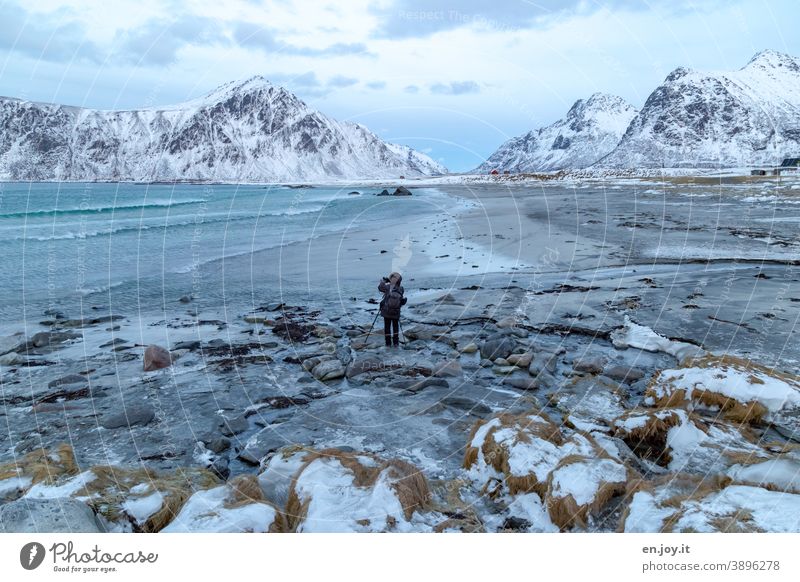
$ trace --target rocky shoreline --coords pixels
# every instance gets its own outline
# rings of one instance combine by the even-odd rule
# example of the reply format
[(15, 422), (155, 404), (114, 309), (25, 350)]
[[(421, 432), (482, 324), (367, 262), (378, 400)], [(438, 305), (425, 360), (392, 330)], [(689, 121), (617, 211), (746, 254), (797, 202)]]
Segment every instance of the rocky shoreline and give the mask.
[[(0, 436), (0, 524), (8, 531), (797, 531), (800, 500), (800, 382), (795, 370), (783, 370), (716, 349), (714, 336), (680, 337), (648, 328), (647, 302), (639, 295), (621, 293), (617, 279), (582, 285), (579, 281), (497, 286), (489, 282), (430, 292), (408, 304), (403, 323), (404, 345), (388, 351), (379, 332), (366, 337), (375, 307), (366, 301), (350, 305), (266, 303), (236, 315), (193, 307), (178, 299), (171, 317), (129, 317), (97, 309), (80, 317), (50, 311), (32, 336), (14, 335), (0, 339), (2, 382), (0, 420), (10, 429)], [(670, 273), (652, 272), (640, 286), (657, 293)]]

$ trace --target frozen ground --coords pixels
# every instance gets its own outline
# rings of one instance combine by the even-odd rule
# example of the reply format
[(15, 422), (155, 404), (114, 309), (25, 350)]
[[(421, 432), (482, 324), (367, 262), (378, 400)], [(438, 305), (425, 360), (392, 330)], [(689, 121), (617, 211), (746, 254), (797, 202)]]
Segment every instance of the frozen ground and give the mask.
[[(3, 330), (0, 421), (0, 493), (7, 505), (70, 495), (91, 507), (103, 529), (126, 531), (323, 531), (658, 531), (798, 531), (797, 442), (799, 352), (795, 338), (800, 292), (797, 269), (800, 198), (789, 183), (695, 184), (664, 180), (442, 186), (468, 205), (419, 224), (402, 221), (376, 234), (363, 229), (208, 264), (200, 274), (201, 291), (189, 304), (164, 296), (163, 305), (126, 310), (109, 295), (88, 296), (81, 313), (52, 314)], [(377, 278), (393, 268), (403, 271), (410, 301), (403, 313), (403, 349), (386, 352), (377, 333), (365, 337), (374, 316)], [(173, 351), (174, 365), (154, 372), (143, 372), (143, 347), (155, 343)], [(135, 472), (123, 484), (102, 478), (105, 464)], [(719, 386), (719, 378), (735, 379), (735, 391)], [(204, 477), (179, 477), (187, 470), (208, 472)]]

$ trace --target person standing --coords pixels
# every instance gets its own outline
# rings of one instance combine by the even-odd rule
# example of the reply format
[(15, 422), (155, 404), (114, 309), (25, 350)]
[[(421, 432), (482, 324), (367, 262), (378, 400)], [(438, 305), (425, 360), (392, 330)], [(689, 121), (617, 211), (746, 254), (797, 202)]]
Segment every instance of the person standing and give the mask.
[(407, 300), (404, 296), (404, 290), (401, 284), (402, 280), (402, 276), (397, 272), (393, 272), (389, 277), (383, 277), (379, 283), (378, 290), (384, 294), (384, 296), (380, 303), (380, 313), (384, 320), (384, 334), (386, 347), (399, 347), (399, 324), (401, 307), (406, 304)]

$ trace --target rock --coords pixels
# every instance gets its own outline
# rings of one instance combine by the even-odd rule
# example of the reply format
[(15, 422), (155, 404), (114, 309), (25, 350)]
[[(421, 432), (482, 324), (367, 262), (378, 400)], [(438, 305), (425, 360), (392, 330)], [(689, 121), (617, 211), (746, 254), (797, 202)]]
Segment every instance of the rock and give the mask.
[(85, 503), (71, 498), (39, 499), (23, 498), (0, 506), (0, 533), (98, 533), (102, 532), (94, 513)]
[(4, 355), (8, 353), (19, 351), (20, 347), (25, 345), (25, 339), (21, 332), (13, 335), (0, 338), (0, 355)]
[(516, 345), (516, 343), (510, 338), (503, 335), (493, 335), (481, 345), (480, 351), (482, 359), (488, 359), (493, 361), (498, 358), (507, 358), (513, 351)]
[(250, 314), (252, 315), (247, 315), (243, 318), (246, 323), (254, 324), (275, 325), (275, 320), (263, 315)]
[(457, 377), (462, 375), (463, 371), (459, 361), (457, 360), (449, 360), (436, 364), (433, 370), (433, 376), (446, 377)]
[(80, 319), (62, 320), (58, 319), (54, 321), (46, 322), (41, 322), (61, 328), (82, 328), (97, 325), (103, 323), (108, 323), (124, 319), (124, 316), (120, 315), (109, 315), (92, 318)]
[(496, 358), (494, 361), (494, 365), (499, 366), (510, 366), (511, 364), (504, 358)]
[(537, 390), (540, 386), (540, 382), (538, 378), (511, 377), (504, 379), (503, 384), (520, 390), (527, 391)]
[(438, 387), (449, 388), (449, 384), (446, 379), (430, 377), (419, 380), (402, 380), (394, 382), (389, 386), (392, 388), (405, 390), (409, 392), (417, 393), (429, 387)]
[(319, 363), (311, 371), (315, 378), (321, 381), (327, 381), (344, 377), (346, 372), (345, 368), (338, 359), (333, 359)]
[(201, 345), (200, 340), (189, 340), (177, 342), (174, 346), (174, 350), (187, 350), (192, 351), (200, 349)]
[(28, 346), (36, 348), (44, 347), (64, 342), (81, 337), (80, 334), (68, 332), (44, 331), (34, 334), (28, 342)]
[(442, 404), (465, 411), (472, 414), (479, 415), (485, 415), (491, 413), (491, 409), (487, 405), (464, 397), (454, 396), (450, 396), (441, 400)]
[(280, 428), (266, 427), (248, 439), (244, 449), (238, 454), (238, 458), (247, 463), (254, 465), (258, 465), (264, 457), (282, 447), (292, 443), (287, 442), (286, 436)]
[(504, 329), (516, 327), (517, 323), (516, 317), (511, 316), (503, 318), (496, 322), (496, 326), (501, 329)]
[(522, 354), (513, 354), (509, 355), (506, 359), (509, 364), (514, 365), (521, 368), (528, 368), (533, 358), (533, 352), (527, 352)]
[(226, 481), (230, 476), (231, 471), (229, 465), (229, 459), (226, 457), (220, 457), (215, 459), (212, 463), (208, 468), (213, 473), (223, 481)]
[(386, 189), (383, 189), (379, 194), (378, 192), (377, 196), (390, 196), (390, 192)]
[(277, 302), (273, 302), (268, 304), (267, 303), (266, 310), (269, 311), (277, 311), (284, 307), (286, 305), (283, 303)]
[(370, 355), (358, 355), (347, 368), (346, 373), (347, 378), (353, 378), (364, 373), (377, 371), (385, 369), (382, 360), (376, 356)]
[(487, 359), (482, 359), (480, 362), (480, 367), (485, 368), (489, 368), (493, 366), (494, 364), (491, 360)]
[(27, 362), (27, 358), (21, 357), (18, 353), (14, 352), (10, 352), (0, 356), (0, 365), (5, 366), (13, 366), (25, 364)]
[(411, 196), (412, 194), (407, 188), (403, 186), (398, 186), (395, 190), (392, 195), (395, 196)]
[(274, 334), (291, 343), (300, 342), (305, 342), (311, 334), (314, 328), (302, 322), (282, 319), (277, 321), (272, 330)]
[(352, 191), (347, 194), (349, 195), (360, 195), (360, 192), (356, 191)]
[(101, 348), (114, 347), (118, 347), (131, 342), (122, 338), (115, 338), (110, 341), (104, 343), (99, 346)]
[(231, 444), (230, 438), (223, 437), (219, 437), (211, 440), (206, 444), (206, 448), (215, 454), (219, 454), (230, 448)]
[(645, 374), (642, 370), (622, 365), (612, 365), (604, 369), (603, 374), (608, 377), (618, 382), (623, 382), (629, 384), (633, 383), (643, 378)]
[(184, 295), (179, 298), (179, 302), (185, 304), (189, 303), (193, 300), (193, 296), (191, 295)]
[(444, 329), (434, 326), (416, 325), (408, 329), (403, 329), (403, 335), (410, 340), (419, 340), (439, 342), (444, 343), (454, 348), (456, 344), (455, 340), (450, 336), (446, 328)]
[(62, 311), (55, 309), (46, 309), (43, 313), (43, 315), (57, 319), (66, 319), (66, 315)]
[(132, 404), (127, 406), (120, 412), (107, 414), (100, 422), (101, 426), (107, 429), (114, 429), (124, 427), (131, 427), (137, 425), (146, 425), (154, 419), (155, 413), (153, 407), (148, 404), (139, 403), (141, 404)]
[(146, 348), (144, 355), (144, 362), (143, 367), (145, 372), (152, 371), (169, 367), (172, 363), (172, 357), (169, 351), (162, 347), (155, 345), (151, 345)]
[(529, 373), (533, 376), (538, 376), (541, 372), (546, 371), (552, 374), (556, 372), (558, 360), (558, 355), (554, 353), (540, 352), (535, 354), (528, 368)]
[(461, 353), (468, 354), (470, 354), (474, 353), (478, 351), (478, 347), (474, 342), (470, 342), (461, 348)]
[(56, 379), (48, 383), (49, 388), (60, 386), (87, 382), (87, 378), (84, 376), (76, 374), (72, 374)]
[(337, 337), (342, 336), (335, 327), (326, 325), (316, 325), (313, 329), (312, 334), (316, 337), (320, 338), (333, 337)]
[(606, 363), (605, 359), (601, 357), (583, 357), (574, 359), (572, 363), (573, 369), (577, 371), (594, 374), (598, 374), (602, 373)]
[(526, 519), (514, 516), (508, 516), (498, 530), (503, 531), (519, 531), (526, 532), (532, 525), (532, 523)]
[(232, 419), (225, 418), (220, 423), (221, 432), (224, 436), (229, 437), (233, 436), (242, 432), (244, 432), (250, 428), (249, 422), (244, 414)]
[(337, 347), (335, 352), (336, 356), (344, 367), (350, 364), (352, 360), (352, 354), (349, 346), (343, 345)]

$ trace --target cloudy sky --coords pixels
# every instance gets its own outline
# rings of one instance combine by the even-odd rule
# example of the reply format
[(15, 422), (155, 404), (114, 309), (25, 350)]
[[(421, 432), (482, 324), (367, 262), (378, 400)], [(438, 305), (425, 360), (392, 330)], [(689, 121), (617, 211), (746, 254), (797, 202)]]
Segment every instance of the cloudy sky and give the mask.
[(0, 95), (108, 109), (169, 104), (200, 96), (222, 83), (259, 74), (294, 91), (309, 104), (334, 117), (362, 122), (385, 139), (417, 147), (457, 171), (473, 168), (507, 138), (555, 121), (578, 99), (599, 91), (620, 95), (638, 107), (673, 68), (683, 65), (702, 70), (738, 70), (759, 50), (770, 48), (800, 56), (797, 0), (377, 0), (184, 0), (28, 0), (23, 2), (0, 0)]

